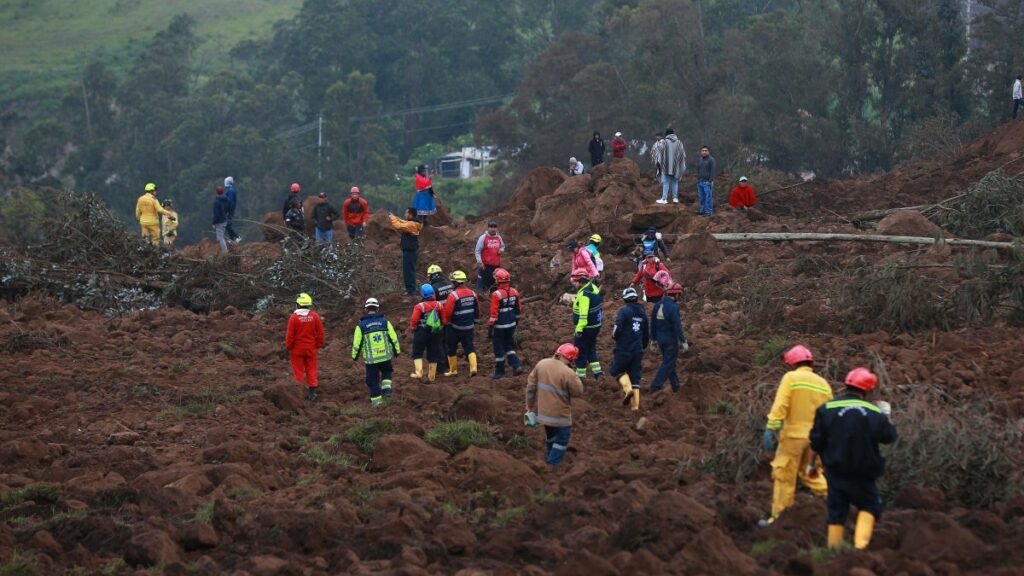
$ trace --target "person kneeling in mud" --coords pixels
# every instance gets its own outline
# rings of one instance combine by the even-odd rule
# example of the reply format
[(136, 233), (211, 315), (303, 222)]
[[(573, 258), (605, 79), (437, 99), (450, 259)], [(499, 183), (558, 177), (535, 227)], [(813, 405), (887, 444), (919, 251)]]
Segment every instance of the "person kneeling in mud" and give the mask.
[(579, 354), (577, 347), (568, 342), (558, 347), (554, 356), (540, 360), (528, 376), (526, 391), (526, 413), (524, 417), (524, 423), (532, 428), (543, 424), (546, 437), (546, 463), (552, 467), (559, 466), (563, 461), (570, 437), (572, 425), (571, 398), (582, 396), (584, 390), (582, 382), (572, 367)]
[(400, 355), (400, 343), (393, 325), (379, 311), (379, 302), (374, 298), (368, 298), (364, 306), (366, 313), (355, 328), (351, 356), (355, 362), (361, 352), (366, 368), (366, 383), (370, 393), (371, 407), (382, 405), (384, 398), (392, 395), (393, 359)]

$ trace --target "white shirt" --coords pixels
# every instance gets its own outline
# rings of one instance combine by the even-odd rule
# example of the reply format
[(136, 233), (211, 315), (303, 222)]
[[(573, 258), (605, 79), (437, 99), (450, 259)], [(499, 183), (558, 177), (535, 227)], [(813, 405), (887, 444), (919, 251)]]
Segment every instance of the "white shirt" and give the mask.
[(570, 174), (575, 175), (579, 175), (583, 174), (584, 170), (583, 164), (581, 162), (577, 162), (574, 166), (570, 165), (569, 170)]
[(1012, 90), (1013, 97), (1012, 95), (1013, 100), (1018, 100), (1024, 98), (1024, 93), (1022, 93), (1022, 83), (1019, 79), (1014, 82)]

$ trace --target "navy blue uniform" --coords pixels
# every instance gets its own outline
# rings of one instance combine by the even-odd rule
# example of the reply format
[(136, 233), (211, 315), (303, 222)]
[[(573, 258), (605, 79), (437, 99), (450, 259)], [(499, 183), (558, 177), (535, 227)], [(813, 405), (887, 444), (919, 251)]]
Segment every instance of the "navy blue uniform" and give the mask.
[(649, 344), (649, 333), (647, 316), (644, 307), (638, 303), (632, 302), (626, 304), (617, 314), (612, 333), (612, 337), (615, 342), (611, 367), (611, 373), (614, 378), (618, 378), (623, 374), (628, 374), (633, 388), (638, 389), (642, 374), (642, 362), (644, 351)]
[(475, 353), (474, 333), (475, 323), (480, 315), (479, 299), (473, 291), (461, 285), (447, 297), (443, 308), (447, 331), (446, 346), (449, 355), (454, 355), (459, 344), (463, 345), (463, 350), (466, 354)]
[(651, 390), (656, 391), (662, 388), (666, 379), (670, 382), (673, 391), (679, 391), (680, 384), (676, 369), (676, 364), (680, 346), (687, 341), (682, 325), (678, 304), (670, 298), (666, 297), (654, 304), (651, 314), (651, 339), (656, 342), (662, 353), (662, 362), (651, 384)]
[(378, 404), (382, 395), (386, 396), (391, 395), (393, 371), (392, 359), (400, 353), (400, 343), (394, 327), (382, 314), (374, 312), (363, 316), (355, 329), (351, 354), (354, 361), (362, 354), (366, 368), (366, 383), (370, 391), (371, 403)]
[(492, 341), (495, 358), (495, 377), (504, 376), (506, 359), (512, 367), (514, 373), (519, 373), (522, 368), (515, 349), (515, 331), (521, 310), (520, 293), (514, 288), (504, 285), (497, 288), (491, 295), (491, 310), (489, 324), (493, 329), (492, 334)]

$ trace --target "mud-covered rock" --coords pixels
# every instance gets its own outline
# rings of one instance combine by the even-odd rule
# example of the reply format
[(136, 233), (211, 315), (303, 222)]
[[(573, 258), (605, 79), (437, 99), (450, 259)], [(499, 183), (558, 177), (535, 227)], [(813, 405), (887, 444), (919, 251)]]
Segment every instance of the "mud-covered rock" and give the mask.
[(948, 516), (935, 512), (922, 512), (915, 516), (911, 524), (912, 528), (904, 531), (900, 547), (900, 552), (912, 558), (928, 562), (947, 561), (959, 564), (967, 563), (976, 558), (984, 551), (985, 544), (967, 529), (961, 526)]
[(895, 500), (895, 505), (902, 508), (937, 511), (941, 511), (945, 509), (945, 494), (939, 489), (934, 487), (922, 486), (908, 486), (900, 491)]
[(453, 463), (463, 474), (467, 483), (472, 486), (483, 487), (506, 492), (515, 499), (529, 499), (529, 490), (540, 486), (540, 478), (528, 465), (501, 451), (472, 446), (455, 457)]
[(175, 563), (180, 560), (181, 552), (176, 542), (164, 531), (151, 528), (147, 528), (133, 536), (127, 545), (124, 556), (126, 562), (133, 566), (150, 566)]
[(673, 560), (678, 565), (689, 566), (691, 570), (716, 574), (734, 574), (739, 575), (758, 573), (759, 566), (752, 558), (738, 549), (732, 539), (717, 527), (712, 526), (701, 531)]
[(876, 232), (883, 235), (934, 237), (941, 235), (943, 231), (940, 227), (929, 220), (919, 212), (911, 210), (902, 210), (889, 215), (882, 219), (877, 225)]
[(569, 177), (564, 171), (551, 167), (540, 167), (532, 170), (518, 183), (506, 206), (514, 210), (535, 210), (537, 199), (553, 194)]
[(377, 443), (374, 449), (372, 461), (375, 468), (384, 470), (397, 467), (422, 469), (432, 467), (443, 462), (448, 458), (446, 453), (430, 446), (420, 438), (411, 434), (396, 434), (382, 437)]
[(675, 243), (670, 252), (673, 261), (682, 262), (698, 262), (706, 266), (714, 266), (720, 263), (724, 257), (724, 253), (712, 234), (706, 232), (693, 234)]

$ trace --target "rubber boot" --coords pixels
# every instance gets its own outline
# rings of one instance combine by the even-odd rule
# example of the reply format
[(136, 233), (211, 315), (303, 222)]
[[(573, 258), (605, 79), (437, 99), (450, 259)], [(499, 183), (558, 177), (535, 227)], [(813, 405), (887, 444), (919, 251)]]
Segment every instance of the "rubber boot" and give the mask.
[(871, 513), (864, 511), (859, 511), (856, 520), (854, 536), (854, 547), (857, 549), (863, 549), (867, 548), (872, 537), (875, 522), (875, 518)]
[(417, 379), (422, 378), (423, 372), (423, 359), (414, 359), (414, 364), (415, 370), (410, 376), (411, 378), (415, 378)]
[(640, 407), (640, 389), (634, 388), (631, 392), (631, 410), (634, 412), (638, 412)]
[(383, 398), (379, 396), (377, 397), (371, 397), (371, 407), (374, 408), (380, 407), (383, 403)]
[(436, 376), (438, 365), (437, 363), (428, 363), (428, 382), (435, 382)]
[(447, 377), (452, 376), (457, 376), (458, 372), (457, 365), (457, 356), (448, 356), (447, 358), (448, 360), (449, 370), (443, 374)]
[(381, 384), (381, 391), (383, 396), (388, 397), (392, 395), (392, 380), (383, 380)]
[(624, 395), (622, 400), (622, 404), (627, 405), (631, 403), (633, 398), (633, 390), (631, 380), (628, 374), (624, 374), (617, 378)]
[(308, 388), (307, 399), (310, 401), (314, 401), (318, 399), (317, 391), (315, 387), (310, 387)]
[(491, 379), (500, 379), (505, 377), (505, 362), (495, 362), (495, 369)]
[(477, 358), (477, 354), (474, 352), (470, 352), (467, 356), (469, 364), (470, 374), (471, 377), (476, 376), (478, 371)]
[(828, 524), (827, 541), (828, 549), (835, 549), (841, 547), (843, 543), (845, 529), (844, 525), (838, 524), (840, 525)]

